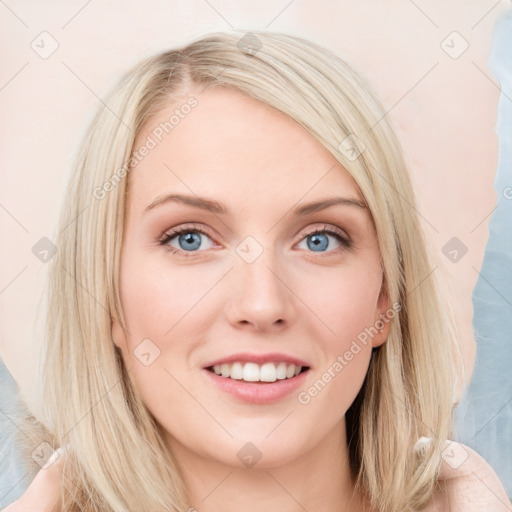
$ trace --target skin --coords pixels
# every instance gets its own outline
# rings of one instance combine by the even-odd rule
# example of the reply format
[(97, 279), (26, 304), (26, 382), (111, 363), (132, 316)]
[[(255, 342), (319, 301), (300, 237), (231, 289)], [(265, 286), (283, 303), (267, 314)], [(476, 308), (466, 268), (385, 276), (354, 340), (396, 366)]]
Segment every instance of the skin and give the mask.
[[(199, 104), (131, 173), (121, 265), (121, 302), (127, 321), (127, 333), (115, 319), (112, 334), (150, 411), (166, 431), (168, 444), (178, 461), (191, 492), (191, 505), (204, 512), (218, 510), (229, 500), (231, 509), (261, 510), (263, 504), (284, 511), (297, 509), (297, 502), (309, 510), (330, 510), (343, 503), (357, 511), (361, 506), (349, 474), (344, 415), (363, 383), (373, 348), (386, 340), (389, 324), (348, 363), (308, 405), (299, 404), (296, 391), (274, 405), (245, 404), (219, 391), (205, 376), (205, 363), (240, 351), (256, 353), (283, 352), (307, 361), (311, 369), (301, 390), (306, 390), (343, 354), (361, 331), (372, 325), (389, 309), (387, 297), (381, 292), (382, 276), (376, 235), (367, 207), (340, 205), (299, 218), (290, 214), (297, 205), (334, 196), (365, 201), (348, 172), (302, 127), (279, 112), (238, 92), (211, 90), (194, 93)], [(173, 227), (188, 224), (211, 229), (211, 235), (201, 235), (201, 247), (188, 257), (172, 254), (157, 241)], [(224, 204), (232, 214), (223, 216), (181, 204), (167, 203), (144, 213), (144, 209), (162, 194), (172, 193), (206, 196)], [(326, 225), (344, 230), (353, 241), (349, 249), (331, 235), (321, 238), (330, 245), (319, 253), (307, 247), (307, 234)], [(160, 349), (160, 356), (147, 367), (134, 356), (135, 348), (147, 337)], [(263, 253), (249, 264), (234, 251), (249, 234), (263, 247)], [(147, 123), (134, 144), (137, 149), (158, 124), (168, 119), (177, 105), (171, 105)], [(249, 441), (263, 454), (253, 468), (244, 467), (236, 453)], [(177, 236), (169, 244), (180, 249)]]
[[(474, 512), (481, 512), (481, 509), (512, 512), (512, 507), (503, 486), (492, 469), (480, 455), (468, 447), (460, 443), (452, 442), (447, 442), (447, 450), (452, 449), (456, 450), (459, 455), (465, 452), (468, 456), (464, 463), (457, 467), (448, 464), (443, 458), (440, 462), (440, 471), (438, 479), (438, 488), (428, 505), (424, 508), (424, 512), (451, 512), (455, 511)], [(59, 488), (62, 477), (62, 469), (63, 461), (62, 457), (47, 469), (41, 469), (24, 494), (20, 499), (5, 508), (1, 512), (61, 512), (60, 503)]]
[(61, 508), (60, 489), (64, 459), (60, 457), (52, 464), (44, 469), (40, 469), (22, 496), (18, 500), (2, 510), (2, 512), (60, 512)]
[[(145, 402), (166, 433), (167, 442), (181, 468), (190, 494), (190, 506), (202, 512), (221, 511), (227, 502), (233, 510), (307, 510), (368, 510), (361, 496), (354, 494), (348, 466), (344, 414), (359, 390), (367, 370), (372, 348), (386, 342), (389, 324), (343, 368), (309, 404), (299, 404), (296, 393), (271, 405), (249, 405), (222, 394), (206, 379), (202, 367), (207, 362), (242, 350), (257, 353), (281, 351), (309, 361), (311, 369), (300, 391), (308, 388), (350, 345), (351, 341), (390, 307), (383, 289), (376, 234), (367, 210), (341, 205), (298, 219), (289, 213), (298, 204), (335, 195), (364, 200), (352, 179), (321, 145), (297, 124), (271, 108), (234, 91), (210, 91), (196, 94), (200, 105), (132, 171), (121, 262), (121, 300), (127, 323), (126, 332), (115, 318), (112, 325), (113, 337)], [(493, 510), (510, 510), (505, 492), (494, 472), (476, 452), (456, 442), (457, 454), (468, 453), (467, 461), (455, 468), (440, 460), (439, 487), (425, 511), (430, 512)], [(40, 471), (21, 499), (6, 508), (5, 512), (57, 512), (59, 485), (62, 475), (62, 457), (48, 469)], [(204, 235), (198, 253), (188, 258), (171, 253), (156, 242), (171, 227), (192, 223), (212, 229), (212, 240)], [(162, 193), (191, 193), (216, 199), (231, 209), (232, 215), (222, 217), (181, 204), (166, 204), (143, 214), (144, 208)], [(340, 244), (330, 237), (326, 255), (308, 248), (304, 233), (326, 224), (340, 227), (350, 235), (353, 245), (335, 253)], [(234, 251), (247, 235), (253, 236), (264, 249), (259, 258), (249, 264)], [(141, 340), (149, 338), (161, 352), (148, 366), (133, 355)], [(252, 442), (263, 456), (252, 468), (245, 467), (235, 454), (247, 442)], [(135, 147), (175, 108), (174, 104), (151, 120), (138, 137)], [(176, 236), (172, 245), (180, 247)]]

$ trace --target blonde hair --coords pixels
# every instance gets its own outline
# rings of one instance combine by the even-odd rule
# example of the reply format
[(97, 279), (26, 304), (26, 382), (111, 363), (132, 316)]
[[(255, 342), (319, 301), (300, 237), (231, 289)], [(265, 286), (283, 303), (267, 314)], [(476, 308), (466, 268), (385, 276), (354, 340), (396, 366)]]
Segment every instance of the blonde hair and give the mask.
[[(48, 323), (42, 363), (39, 427), (53, 446), (66, 446), (61, 511), (189, 510), (187, 494), (177, 466), (163, 439), (163, 434), (133, 385), (120, 353), (112, 341), (111, 322), (114, 315), (125, 326), (119, 292), (119, 272), (129, 172), (137, 163), (133, 156), (135, 138), (147, 121), (170, 101), (190, 100), (201, 87), (225, 87), (238, 90), (283, 112), (306, 129), (345, 167), (358, 185), (372, 215), (378, 238), (384, 277), (383, 282), (391, 304), (400, 304), (401, 309), (392, 321), (388, 341), (374, 351), (364, 385), (346, 415), (350, 460), (358, 484), (375, 510), (386, 512), (422, 509), (429, 500), (435, 488), (441, 451), (451, 429), (457, 341), (453, 313), (432, 265), (415, 208), (415, 200), (404, 157), (389, 117), (362, 75), (331, 51), (298, 37), (271, 31), (209, 33), (185, 46), (148, 58), (126, 74), (94, 119), (84, 140), (68, 190), (56, 238), (58, 254), (50, 263), (48, 294)], [(418, 453), (412, 448), (422, 435), (434, 439), (428, 448)], [(35, 433), (31, 443), (44, 438)]]

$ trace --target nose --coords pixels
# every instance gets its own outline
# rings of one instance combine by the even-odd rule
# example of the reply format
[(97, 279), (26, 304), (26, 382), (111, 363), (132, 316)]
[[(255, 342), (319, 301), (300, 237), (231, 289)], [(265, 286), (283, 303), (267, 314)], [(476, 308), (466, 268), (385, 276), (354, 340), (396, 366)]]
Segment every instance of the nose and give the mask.
[(263, 332), (277, 332), (294, 322), (296, 311), (294, 295), (289, 282), (289, 274), (283, 270), (283, 266), (277, 259), (274, 252), (270, 249), (264, 249), (262, 254), (254, 261), (249, 262), (237, 257), (233, 269), (230, 273), (229, 296), (225, 309), (225, 313), (229, 322), (236, 328), (244, 327)]

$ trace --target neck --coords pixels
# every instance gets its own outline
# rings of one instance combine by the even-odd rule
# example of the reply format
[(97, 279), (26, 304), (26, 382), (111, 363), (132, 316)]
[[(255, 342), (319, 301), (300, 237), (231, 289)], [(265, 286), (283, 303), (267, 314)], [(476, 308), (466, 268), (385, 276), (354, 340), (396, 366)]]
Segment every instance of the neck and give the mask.
[(317, 445), (313, 449), (282, 465), (270, 467), (258, 463), (250, 468), (226, 465), (210, 459), (206, 459), (193, 452), (173, 438), (169, 440), (169, 445), (181, 471), (184, 481), (189, 493), (190, 510), (202, 512), (219, 512), (227, 509), (254, 512), (264, 510), (278, 510), (282, 512), (301, 512), (305, 510), (319, 512), (325, 512), (333, 510), (359, 512), (364, 510), (362, 496), (354, 492), (354, 481), (350, 471), (344, 419)]

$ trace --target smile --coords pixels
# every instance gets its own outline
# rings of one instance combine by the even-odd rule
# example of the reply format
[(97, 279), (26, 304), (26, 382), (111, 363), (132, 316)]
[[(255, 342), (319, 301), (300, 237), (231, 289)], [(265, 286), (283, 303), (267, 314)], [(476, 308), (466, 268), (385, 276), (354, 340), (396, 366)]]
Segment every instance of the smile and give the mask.
[(254, 382), (271, 383), (280, 380), (290, 379), (307, 370), (308, 366), (301, 366), (285, 362), (268, 362), (263, 364), (259, 364), (252, 362), (244, 362), (239, 361), (232, 363), (217, 364), (206, 369), (216, 374), (225, 378), (250, 382)]

